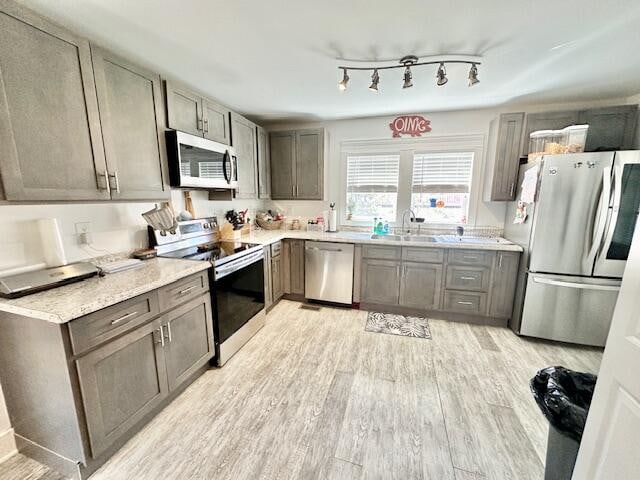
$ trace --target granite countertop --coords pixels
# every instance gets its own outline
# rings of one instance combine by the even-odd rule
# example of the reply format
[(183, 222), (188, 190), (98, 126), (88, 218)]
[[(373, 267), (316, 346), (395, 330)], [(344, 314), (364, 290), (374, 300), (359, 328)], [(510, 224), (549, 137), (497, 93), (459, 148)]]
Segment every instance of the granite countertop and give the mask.
[(391, 238), (377, 239), (372, 239), (369, 232), (342, 231), (333, 233), (321, 232), (286, 230), (259, 230), (241, 238), (241, 241), (265, 245), (284, 239), (300, 239), (316, 241), (397, 246), (415, 246), (427, 248), (466, 249), (523, 252), (521, 247), (502, 238), (487, 238), (485, 242), (465, 242), (463, 236), (460, 242), (428, 242), (405, 240), (396, 240)]
[(161, 258), (144, 261), (143, 266), (135, 269), (106, 275), (102, 277), (95, 277), (71, 284), (14, 299), (0, 298), (0, 312), (7, 312), (44, 320), (54, 323), (62, 324), (74, 319), (164, 286), (189, 275), (205, 270), (212, 265), (208, 262)]

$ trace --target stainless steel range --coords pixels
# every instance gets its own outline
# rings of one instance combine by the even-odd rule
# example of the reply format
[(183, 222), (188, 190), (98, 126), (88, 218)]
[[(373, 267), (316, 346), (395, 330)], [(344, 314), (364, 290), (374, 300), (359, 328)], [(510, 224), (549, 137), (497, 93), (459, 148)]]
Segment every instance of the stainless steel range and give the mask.
[(213, 217), (180, 222), (175, 234), (168, 233), (164, 234), (149, 227), (150, 240), (161, 257), (179, 258), (187, 260), (211, 262), (212, 267), (209, 271), (213, 313), (213, 327), (216, 356), (215, 361), (218, 366), (222, 366), (235, 353), (263, 326), (265, 321), (264, 272), (264, 264), (263, 249), (261, 245), (239, 242), (216, 241), (217, 219)]

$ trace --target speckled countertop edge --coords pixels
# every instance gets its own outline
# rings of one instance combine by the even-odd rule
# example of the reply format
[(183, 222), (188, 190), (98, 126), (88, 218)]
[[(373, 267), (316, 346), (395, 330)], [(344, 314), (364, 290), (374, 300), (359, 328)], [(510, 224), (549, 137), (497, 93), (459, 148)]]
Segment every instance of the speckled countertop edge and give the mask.
[(144, 261), (143, 267), (107, 275), (103, 277), (94, 277), (75, 283), (14, 299), (0, 298), (0, 312), (6, 312), (43, 320), (54, 323), (61, 324), (167, 285), (192, 274), (205, 270), (212, 265), (208, 262), (161, 258)]

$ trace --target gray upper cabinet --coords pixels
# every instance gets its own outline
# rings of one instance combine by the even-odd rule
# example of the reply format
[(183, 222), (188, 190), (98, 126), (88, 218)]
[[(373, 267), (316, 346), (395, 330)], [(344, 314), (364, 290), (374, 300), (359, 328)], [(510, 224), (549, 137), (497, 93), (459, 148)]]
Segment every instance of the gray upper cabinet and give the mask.
[(256, 130), (257, 140), (257, 153), (258, 175), (258, 197), (261, 199), (269, 199), (271, 196), (271, 176), (270, 161), (269, 136), (263, 127), (258, 126)]
[(635, 129), (637, 121), (638, 109), (638, 105), (626, 105), (604, 108), (600, 108), (581, 111), (579, 114), (579, 124), (589, 124), (585, 151), (604, 151), (625, 150), (634, 148), (634, 141)]
[(229, 120), (230, 110), (214, 101), (176, 82), (167, 80), (165, 84), (165, 89), (167, 108), (167, 123), (169, 128), (205, 138), (225, 144), (231, 144), (231, 136)]
[(399, 301), (400, 305), (414, 308), (425, 309), (440, 309), (441, 290), (443, 274), (443, 268), (441, 264), (435, 264), (404, 262), (402, 268), (402, 273), (400, 285), (400, 292)]
[(294, 131), (270, 132), (270, 150), (271, 172), (271, 198), (275, 200), (290, 199), (294, 198), (295, 193), (294, 178), (295, 148), (296, 135)]
[(0, 9), (0, 170), (6, 199), (15, 201), (96, 200), (110, 198), (107, 186), (104, 154), (89, 43), (65, 30), (47, 22), (31, 12), (11, 2), (2, 2)]
[(229, 145), (231, 140), (231, 135), (229, 123), (229, 109), (209, 99), (203, 98), (202, 101), (203, 123), (202, 123), (204, 138)]
[(257, 163), (256, 157), (257, 153), (256, 130), (256, 125), (252, 122), (240, 115), (233, 112), (231, 114), (232, 144), (235, 149), (237, 157), (238, 185), (235, 194), (236, 198), (242, 198), (249, 199), (258, 198)]
[(518, 252), (498, 252), (495, 261), (494, 274), (491, 289), (491, 293), (489, 309), (489, 315), (498, 318), (511, 318), (512, 314), (516, 284), (520, 255)]
[(321, 128), (291, 131), (273, 132), (270, 135), (271, 169), (271, 198), (276, 199), (291, 199), (322, 200), (324, 192), (323, 180), (324, 176), (324, 132)]
[(92, 57), (107, 167), (110, 181), (111, 197), (115, 199), (161, 199), (169, 197), (169, 188), (164, 184), (167, 178), (166, 169), (164, 134), (164, 109), (159, 75), (139, 67), (96, 46), (91, 46)]
[(166, 363), (169, 388), (172, 392), (185, 382), (204, 364), (214, 355), (214, 349), (212, 329), (212, 315), (209, 295), (203, 295), (177, 308), (169, 313), (161, 320), (165, 326)]
[(524, 122), (525, 113), (500, 114), (496, 152), (492, 183), (491, 200), (496, 201), (508, 201), (513, 199), (516, 191), (516, 184), (518, 176), (519, 165), (520, 147)]
[(526, 121), (526, 128), (522, 143), (521, 150), (523, 156), (528, 155), (529, 143), (529, 137), (532, 132), (540, 130), (555, 130), (564, 128), (568, 126), (578, 124), (579, 122), (579, 111), (554, 111), (547, 112), (527, 114)]
[(160, 331), (160, 322), (155, 320), (95, 350), (76, 361), (90, 444), (92, 458), (97, 457), (123, 436), (157, 406), (168, 395), (164, 350), (161, 346)]

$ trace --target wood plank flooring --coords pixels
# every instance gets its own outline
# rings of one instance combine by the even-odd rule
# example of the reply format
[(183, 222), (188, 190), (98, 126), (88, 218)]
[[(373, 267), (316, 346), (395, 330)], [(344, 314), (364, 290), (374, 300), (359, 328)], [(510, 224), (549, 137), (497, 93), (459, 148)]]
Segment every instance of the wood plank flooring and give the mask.
[[(507, 329), (430, 320), (432, 340), (401, 337), (364, 331), (366, 312), (324, 307), (318, 311), (300, 309), (298, 303), (282, 300), (267, 317), (267, 324), (224, 368), (208, 371), (151, 422), (91, 478), (97, 480), (178, 478), (183, 479), (412, 479), (465, 480), (542, 479), (547, 426), (529, 391), (528, 382), (538, 369), (557, 363), (578, 370), (597, 372), (601, 356), (600, 350), (522, 339)], [(10, 471), (29, 459), (15, 457), (0, 467), (0, 479), (28, 478), (50, 480), (45, 476), (17, 477)]]

